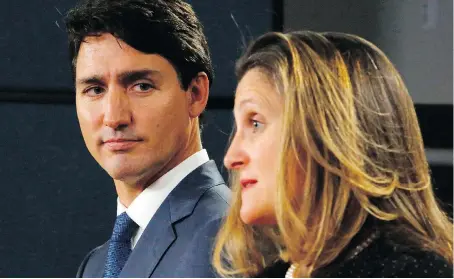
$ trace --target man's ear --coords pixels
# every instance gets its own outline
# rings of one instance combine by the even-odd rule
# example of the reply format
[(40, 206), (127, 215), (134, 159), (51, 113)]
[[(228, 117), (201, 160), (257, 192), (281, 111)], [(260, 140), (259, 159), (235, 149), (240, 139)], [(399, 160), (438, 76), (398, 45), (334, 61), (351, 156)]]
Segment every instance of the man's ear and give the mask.
[(191, 83), (189, 84), (187, 92), (188, 94), (188, 98), (189, 114), (191, 118), (196, 118), (204, 111), (207, 104), (209, 93), (209, 80), (207, 75), (203, 72), (199, 72), (196, 77), (192, 79)]

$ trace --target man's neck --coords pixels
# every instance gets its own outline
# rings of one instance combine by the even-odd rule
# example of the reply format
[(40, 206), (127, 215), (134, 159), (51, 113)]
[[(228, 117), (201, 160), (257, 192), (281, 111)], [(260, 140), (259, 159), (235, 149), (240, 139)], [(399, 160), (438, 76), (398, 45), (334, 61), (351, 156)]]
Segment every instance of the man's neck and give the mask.
[(170, 159), (168, 163), (163, 166), (158, 172), (145, 179), (138, 179), (134, 181), (125, 182), (127, 181), (114, 180), (115, 185), (118, 196), (121, 203), (127, 208), (134, 200), (138, 196), (143, 192), (143, 190), (149, 186), (169, 171), (194, 154), (202, 149), (201, 143), (200, 136), (196, 136), (198, 137), (189, 140), (189, 144), (179, 152), (174, 157)]
[(137, 196), (139, 196), (141, 192), (146, 188), (144, 187), (133, 187), (121, 181), (115, 181), (116, 190), (120, 201), (127, 209)]

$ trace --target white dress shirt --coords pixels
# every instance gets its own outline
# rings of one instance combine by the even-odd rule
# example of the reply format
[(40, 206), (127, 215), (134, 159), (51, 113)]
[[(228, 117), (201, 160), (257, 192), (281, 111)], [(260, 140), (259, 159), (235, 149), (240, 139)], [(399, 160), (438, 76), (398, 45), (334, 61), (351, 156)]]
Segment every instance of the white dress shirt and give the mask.
[(210, 160), (205, 149), (202, 149), (189, 157), (178, 165), (169, 171), (149, 186), (135, 198), (128, 208), (123, 205), (117, 197), (117, 216), (126, 211), (128, 215), (139, 227), (137, 231), (133, 236), (131, 240), (131, 248), (134, 248), (151, 219), (169, 194), (185, 177), (198, 167)]

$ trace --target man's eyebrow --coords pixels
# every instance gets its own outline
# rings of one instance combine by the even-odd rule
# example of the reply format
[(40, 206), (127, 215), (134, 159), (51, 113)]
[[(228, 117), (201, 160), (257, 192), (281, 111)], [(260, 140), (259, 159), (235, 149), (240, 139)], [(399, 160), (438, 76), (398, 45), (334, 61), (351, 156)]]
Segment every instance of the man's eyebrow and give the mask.
[(138, 70), (128, 71), (121, 73), (118, 76), (118, 81), (123, 85), (127, 85), (132, 83), (138, 80), (148, 78), (151, 76), (162, 76), (161, 72), (160, 72), (156, 70), (146, 69), (141, 69), (143, 70)]
[(95, 75), (93, 76), (88, 77), (84, 78), (81, 78), (76, 80), (76, 83), (81, 85), (86, 84), (104, 84), (104, 81), (102, 77), (100, 76)]
[[(137, 70), (127, 71), (120, 73), (117, 78), (119, 82), (123, 85), (127, 85), (141, 79), (149, 78), (151, 76), (156, 76), (160, 77), (163, 75), (160, 71), (148, 69)], [(76, 84), (82, 85), (87, 84), (93, 84), (104, 85), (105, 83), (104, 78), (100, 75), (94, 75), (88, 77), (80, 78), (76, 80)]]

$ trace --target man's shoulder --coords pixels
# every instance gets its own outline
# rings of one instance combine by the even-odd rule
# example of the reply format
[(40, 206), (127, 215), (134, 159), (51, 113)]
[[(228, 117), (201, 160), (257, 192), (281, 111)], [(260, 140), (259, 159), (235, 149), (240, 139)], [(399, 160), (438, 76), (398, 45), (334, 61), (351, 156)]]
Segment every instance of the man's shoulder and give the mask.
[(207, 220), (221, 218), (224, 216), (229, 206), (231, 197), (231, 191), (226, 184), (222, 183), (222, 184), (215, 185), (209, 188), (201, 195), (194, 208), (193, 214), (200, 214), (210, 216), (215, 218), (207, 218)]
[(104, 243), (104, 244), (97, 247), (93, 249), (88, 253), (86, 255), (83, 260), (79, 266), (76, 277), (79, 278), (83, 277), (86, 272), (87, 268), (91, 270), (93, 269), (93, 267), (88, 265), (93, 265), (94, 263), (96, 267), (99, 266), (99, 261), (104, 261), (104, 259), (101, 255), (103, 250), (105, 250), (107, 246), (106, 247), (107, 243)]
[(212, 200), (218, 202), (224, 203), (228, 205), (230, 203), (231, 195), (231, 191), (225, 183), (219, 183), (221, 184), (214, 185), (211, 187), (207, 188), (205, 192), (201, 195), (200, 200), (201, 201), (208, 200)]
[(231, 191), (226, 185), (214, 161), (208, 161), (196, 169), (183, 179), (180, 183), (172, 192), (168, 198), (172, 218), (172, 222), (176, 221), (191, 214), (190, 219), (208, 216), (218, 217), (224, 214), (228, 207), (231, 196)]
[(193, 172), (199, 174), (193, 177), (198, 177), (200, 180), (197, 182), (204, 185), (202, 192), (204, 193), (200, 197), (201, 200), (210, 200), (223, 201), (228, 204), (230, 200), (231, 196), (231, 191), (226, 184), (216, 164), (212, 159), (202, 165)]

